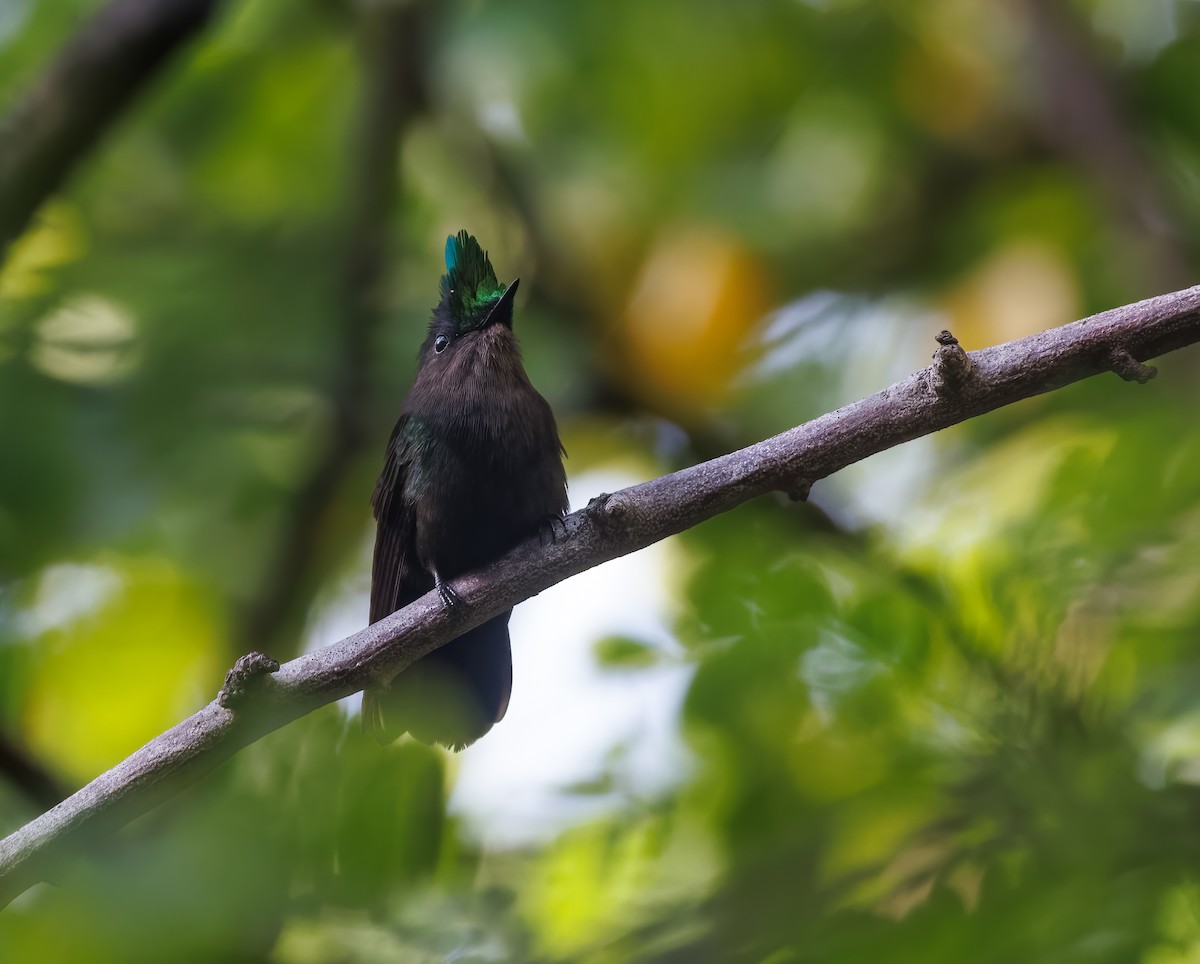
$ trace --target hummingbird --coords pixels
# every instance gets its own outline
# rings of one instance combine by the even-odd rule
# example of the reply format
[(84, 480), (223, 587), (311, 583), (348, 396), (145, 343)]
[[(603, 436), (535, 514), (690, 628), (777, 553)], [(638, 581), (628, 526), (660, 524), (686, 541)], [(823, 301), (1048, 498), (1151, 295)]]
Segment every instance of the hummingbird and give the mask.
[[(500, 284), (487, 254), (474, 237), (461, 230), (447, 239), (440, 296), (418, 355), (417, 372), (387, 445), (384, 465), (370, 501), (377, 526), (372, 568), (370, 622), (377, 622), (435, 587), (447, 607), (460, 604), (448, 580), (491, 562), (517, 544), (540, 533), (552, 533), (568, 509), (562, 446), (552, 409), (528, 379), (513, 330), (513, 308), (519, 280)], [(483, 736), (506, 714), (511, 692), (510, 609), (411, 664), (387, 686), (366, 689), (363, 700), (363, 727), (383, 744), (407, 732), (423, 742), (461, 749)]]

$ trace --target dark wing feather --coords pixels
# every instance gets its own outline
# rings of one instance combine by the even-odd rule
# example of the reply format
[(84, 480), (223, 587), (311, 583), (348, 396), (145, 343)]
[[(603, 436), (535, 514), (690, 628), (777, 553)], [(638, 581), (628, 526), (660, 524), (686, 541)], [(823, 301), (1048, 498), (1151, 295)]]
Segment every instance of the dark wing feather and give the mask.
[[(394, 428), (387, 447), (384, 466), (371, 497), (372, 512), (377, 523), (376, 539), (373, 556), (369, 619), (373, 623), (391, 614), (421, 593), (406, 585), (410, 581), (414, 565), (415, 519), (413, 508), (405, 494), (406, 478), (411, 456), (406, 432), (408, 417), (402, 415)], [(364, 730), (381, 743), (387, 743), (399, 735), (388, 727), (383, 703), (387, 688), (369, 688), (363, 693), (362, 716)]]
[(406, 431), (408, 416), (401, 416), (393, 431), (387, 447), (384, 466), (371, 498), (372, 511), (378, 524), (373, 558), (369, 620), (373, 623), (391, 614), (421, 594), (420, 590), (407, 584), (414, 575), (415, 517), (413, 507), (404, 492), (410, 454)]

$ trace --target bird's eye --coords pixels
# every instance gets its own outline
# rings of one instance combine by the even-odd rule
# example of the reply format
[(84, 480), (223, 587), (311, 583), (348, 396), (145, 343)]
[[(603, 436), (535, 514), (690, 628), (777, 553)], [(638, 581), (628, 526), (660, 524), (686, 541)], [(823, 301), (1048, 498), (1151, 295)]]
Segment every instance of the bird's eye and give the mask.
[(442, 335), (438, 335), (435, 340), (433, 345), (435, 353), (442, 353), (449, 344), (449, 338), (444, 334)]

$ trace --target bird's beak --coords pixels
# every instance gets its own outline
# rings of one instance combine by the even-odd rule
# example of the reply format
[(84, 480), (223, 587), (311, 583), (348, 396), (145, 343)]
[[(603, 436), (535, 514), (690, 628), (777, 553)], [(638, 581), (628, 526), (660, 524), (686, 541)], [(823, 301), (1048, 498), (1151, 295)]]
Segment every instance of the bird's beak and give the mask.
[(513, 325), (513, 299), (519, 284), (519, 279), (514, 279), (494, 306), (480, 327), (487, 327), (496, 323), (502, 323), (511, 330)]

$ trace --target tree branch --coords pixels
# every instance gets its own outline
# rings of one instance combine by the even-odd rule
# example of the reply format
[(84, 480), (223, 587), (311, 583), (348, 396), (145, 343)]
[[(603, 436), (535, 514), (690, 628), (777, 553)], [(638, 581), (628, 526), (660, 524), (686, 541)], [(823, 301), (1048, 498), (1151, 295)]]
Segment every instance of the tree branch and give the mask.
[(43, 76), (0, 124), (0, 264), (4, 260), (9, 244), (20, 235), (41, 203), (59, 189), (79, 160), (187, 39), (200, 30), (220, 0), (113, 0), (91, 18), (69, 42)]
[(935, 364), (882, 391), (747, 448), (596, 499), (566, 519), (564, 535), (547, 547), (530, 540), (487, 568), (455, 580), (454, 587), (466, 605), (447, 610), (433, 591), (391, 616), (335, 644), (286, 663), (275, 673), (260, 676), (228, 707), (214, 701), (0, 843), (0, 907), (43, 877), (53, 857), (126, 823), (217, 766), (242, 747), (318, 707), (370, 685), (386, 682), (411, 662), (498, 613), (575, 574), (668, 537), (773, 489), (802, 495), (812, 483), (873, 454), (1006, 405), (1117, 368), (1128, 374), (1131, 365), (1200, 341), (1200, 286), (1123, 307), (996, 347), (965, 353), (949, 334), (940, 335)]

